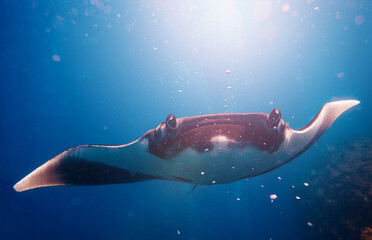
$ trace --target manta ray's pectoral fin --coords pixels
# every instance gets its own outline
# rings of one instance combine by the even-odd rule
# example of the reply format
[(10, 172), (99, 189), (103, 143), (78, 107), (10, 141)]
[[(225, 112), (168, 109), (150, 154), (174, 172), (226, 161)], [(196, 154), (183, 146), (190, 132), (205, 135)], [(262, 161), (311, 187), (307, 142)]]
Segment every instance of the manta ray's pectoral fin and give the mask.
[(358, 105), (360, 102), (356, 100), (340, 100), (342, 101), (337, 101), (326, 103), (317, 114), (306, 126), (299, 130), (294, 130), (290, 129), (289, 134), (288, 132), (289, 145), (287, 149), (288, 153), (292, 153), (293, 157), (292, 159), (305, 151), (317, 141), (320, 137), (332, 124), (342, 113), (356, 105)]
[(120, 167), (120, 163), (126, 161), (133, 161), (130, 148), (130, 144), (126, 145), (116, 146), (87, 145), (75, 147), (65, 151), (50, 160), (32, 172), (16, 184), (13, 188), (18, 192), (40, 187), (70, 185), (101, 185), (106, 184), (129, 183), (154, 179), (152, 176), (145, 174), (128, 170), (124, 168)]

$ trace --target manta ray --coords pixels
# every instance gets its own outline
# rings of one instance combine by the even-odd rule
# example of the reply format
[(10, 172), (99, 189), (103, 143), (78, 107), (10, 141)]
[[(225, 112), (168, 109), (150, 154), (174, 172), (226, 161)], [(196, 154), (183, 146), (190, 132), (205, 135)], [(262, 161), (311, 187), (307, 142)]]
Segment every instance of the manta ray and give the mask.
[(54, 157), (15, 184), (14, 189), (19, 192), (40, 187), (68, 185), (95, 185), (129, 183), (159, 179), (190, 183), (200, 185), (226, 184), (232, 182), (257, 176), (273, 170), (291, 161), (303, 153), (316, 142), (319, 138), (343, 112), (358, 104), (358, 100), (344, 100), (326, 103), (317, 114), (306, 126), (299, 130), (293, 130), (282, 120), (280, 110), (276, 107), (270, 114), (262, 113), (227, 113), (178, 118), (171, 114), (161, 123), (155, 129), (151, 129), (136, 141), (121, 145), (83, 145), (71, 148)]

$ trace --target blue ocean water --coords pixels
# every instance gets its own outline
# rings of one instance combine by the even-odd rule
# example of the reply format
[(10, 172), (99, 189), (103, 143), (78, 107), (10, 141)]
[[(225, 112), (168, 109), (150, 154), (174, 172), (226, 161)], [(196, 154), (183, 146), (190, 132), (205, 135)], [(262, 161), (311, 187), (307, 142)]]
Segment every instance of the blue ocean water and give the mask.
[[(310, 192), (320, 187), (311, 183), (317, 175), (310, 170), (326, 168), (330, 150), (342, 148), (346, 141), (357, 141), (361, 138), (371, 139), (372, 39), (372, 5), (370, 1), (315, 1), (278, 1), (266, 0), (244, 1), (125, 1), (103, 0), (61, 1), (14, 1), (2, 0), (0, 4), (1, 45), (0, 62), (1, 149), (0, 154), (0, 239), (258, 239), (305, 239), (326, 238), (322, 233), (328, 229), (310, 214), (315, 208), (302, 202), (312, 200)], [(188, 196), (192, 184), (156, 180), (131, 184), (102, 186), (43, 188), (17, 193), (12, 186), (31, 171), (65, 149), (82, 144), (123, 144), (137, 139), (150, 129), (154, 128), (171, 113), (179, 117), (213, 113), (270, 112), (275, 106), (281, 109), (283, 119), (295, 130), (305, 126), (325, 103), (337, 99), (358, 99), (362, 103), (341, 116), (311, 149), (295, 160), (269, 173), (253, 178), (225, 185), (199, 186)], [(366, 215), (372, 206), (369, 200), (365, 208)], [(270, 194), (276, 194), (278, 198), (271, 202)], [(341, 235), (341, 239), (353, 239), (348, 235)], [(339, 198), (341, 203), (348, 199)]]

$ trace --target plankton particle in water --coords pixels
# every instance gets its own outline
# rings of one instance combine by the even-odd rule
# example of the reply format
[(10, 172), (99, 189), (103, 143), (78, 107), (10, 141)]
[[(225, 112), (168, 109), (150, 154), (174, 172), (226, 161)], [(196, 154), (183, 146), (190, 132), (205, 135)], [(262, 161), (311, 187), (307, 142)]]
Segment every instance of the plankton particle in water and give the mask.
[(277, 197), (277, 195), (275, 194), (271, 194), (270, 197), (271, 200), (275, 200)]
[(52, 56), (53, 61), (58, 62), (60, 62), (61, 58), (59, 55), (56, 54)]

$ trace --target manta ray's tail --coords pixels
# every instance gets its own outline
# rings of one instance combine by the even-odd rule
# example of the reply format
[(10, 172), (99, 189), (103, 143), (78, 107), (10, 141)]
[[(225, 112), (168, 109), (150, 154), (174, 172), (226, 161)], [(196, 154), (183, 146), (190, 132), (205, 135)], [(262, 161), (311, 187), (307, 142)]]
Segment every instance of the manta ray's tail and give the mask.
[(84, 145), (67, 150), (53, 158), (35, 170), (25, 177), (14, 186), (14, 189), (19, 192), (39, 187), (69, 185), (101, 185), (106, 184), (129, 183), (154, 179), (154, 177), (139, 173), (129, 171), (123, 168), (113, 166), (115, 162), (125, 161), (123, 152), (127, 146), (111, 146), (89, 145)]

